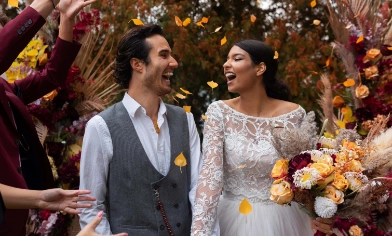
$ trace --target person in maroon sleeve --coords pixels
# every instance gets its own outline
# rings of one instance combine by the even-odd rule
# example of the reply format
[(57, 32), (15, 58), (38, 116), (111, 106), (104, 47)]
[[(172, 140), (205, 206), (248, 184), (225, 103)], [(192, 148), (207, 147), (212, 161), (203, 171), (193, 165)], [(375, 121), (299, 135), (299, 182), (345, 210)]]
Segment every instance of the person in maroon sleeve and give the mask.
[[(69, 69), (78, 53), (81, 45), (73, 40), (73, 30), (74, 18), (83, 7), (90, 4), (96, 0), (63, 0), (59, 3), (59, 0), (34, 0), (31, 5), (15, 18), (0, 29), (0, 74), (6, 71), (18, 55), (26, 46), (44, 24), (47, 17), (58, 3), (58, 8), (60, 12), (60, 21), (59, 36), (53, 49), (51, 57), (44, 69), (28, 76), (22, 80), (18, 80), (11, 84), (0, 78), (0, 131), (1, 135), (0, 140), (0, 183), (17, 188), (41, 190), (55, 187), (51, 169), (47, 156), (40, 142), (33, 122), (27, 110), (25, 105), (45, 95), (64, 83)], [(0, 226), (0, 235), (10, 235), (14, 236), (25, 235), (25, 225), (29, 210), (7, 210), (4, 221)]]

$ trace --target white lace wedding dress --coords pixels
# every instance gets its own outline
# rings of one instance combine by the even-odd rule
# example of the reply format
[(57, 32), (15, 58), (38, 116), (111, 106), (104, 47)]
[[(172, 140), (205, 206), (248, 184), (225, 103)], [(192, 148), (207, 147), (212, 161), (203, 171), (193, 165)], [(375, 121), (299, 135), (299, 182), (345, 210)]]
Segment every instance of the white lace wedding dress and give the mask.
[[(245, 115), (231, 108), (222, 101), (218, 101), (211, 104), (206, 114), (208, 118), (204, 132), (203, 150), (204, 156), (203, 168), (200, 174), (195, 206), (193, 214), (192, 235), (203, 236), (211, 236), (216, 217), (219, 221), (221, 236), (302, 236), (313, 235), (310, 225), (308, 216), (299, 209), (295, 202), (290, 206), (281, 206), (269, 200), (270, 194), (269, 190), (273, 180), (269, 175), (277, 159), (277, 154), (270, 141), (272, 127), (288, 129), (299, 126), (306, 114), (305, 110), (300, 106), (291, 112), (272, 118), (260, 118)], [(239, 212), (239, 206), (244, 197), (249, 201), (253, 209), (248, 215), (244, 215)]]

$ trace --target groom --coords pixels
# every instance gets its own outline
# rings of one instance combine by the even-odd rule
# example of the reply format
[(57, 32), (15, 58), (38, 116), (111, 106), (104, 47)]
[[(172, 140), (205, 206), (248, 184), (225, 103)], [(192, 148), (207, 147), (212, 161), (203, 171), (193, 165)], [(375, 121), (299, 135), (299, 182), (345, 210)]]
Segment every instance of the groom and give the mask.
[[(161, 97), (171, 92), (170, 79), (178, 63), (171, 55), (171, 49), (160, 27), (156, 25), (136, 27), (127, 32), (119, 43), (114, 68), (115, 80), (127, 90), (122, 101), (110, 107), (91, 119), (87, 125), (83, 143), (80, 172), (80, 189), (90, 189), (93, 196), (97, 198), (97, 202), (93, 202), (92, 209), (82, 210), (80, 222), (82, 228), (101, 210), (105, 212), (102, 222), (96, 230), (99, 234), (126, 232), (130, 235), (148, 236), (153, 235), (189, 235), (192, 216), (192, 212), (198, 175), (201, 165), (200, 142), (192, 113), (187, 113), (181, 108), (163, 103)], [(181, 154), (185, 156), (187, 165), (181, 168), (175, 165), (174, 159)]]

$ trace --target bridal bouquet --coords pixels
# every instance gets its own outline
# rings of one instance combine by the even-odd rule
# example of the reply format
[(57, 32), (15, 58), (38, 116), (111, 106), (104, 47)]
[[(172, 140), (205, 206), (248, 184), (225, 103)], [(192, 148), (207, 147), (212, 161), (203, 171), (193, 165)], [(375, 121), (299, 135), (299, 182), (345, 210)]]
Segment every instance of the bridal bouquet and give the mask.
[[(271, 200), (281, 205), (289, 204), (293, 201), (298, 203), (310, 216), (326, 218), (338, 217), (342, 219), (348, 219), (355, 218), (367, 225), (372, 215), (385, 213), (388, 209), (392, 187), (392, 176), (389, 171), (392, 167), (392, 128), (385, 130), (389, 117), (387, 117), (380, 122), (374, 125), (367, 138), (362, 140), (355, 130), (341, 129), (339, 133), (334, 139), (323, 137), (319, 138), (316, 147), (303, 151), (291, 153), (295, 150), (286, 147), (298, 143), (314, 140), (311, 135), (301, 135), (301, 128), (288, 131), (282, 131), (273, 135), (273, 142), (276, 148), (280, 148), (280, 155), (282, 159), (278, 160), (271, 172), (271, 177), (275, 179), (270, 189)], [(377, 217), (378, 220), (382, 219), (386, 229), (390, 228), (392, 224), (388, 214), (384, 214), (384, 217)]]

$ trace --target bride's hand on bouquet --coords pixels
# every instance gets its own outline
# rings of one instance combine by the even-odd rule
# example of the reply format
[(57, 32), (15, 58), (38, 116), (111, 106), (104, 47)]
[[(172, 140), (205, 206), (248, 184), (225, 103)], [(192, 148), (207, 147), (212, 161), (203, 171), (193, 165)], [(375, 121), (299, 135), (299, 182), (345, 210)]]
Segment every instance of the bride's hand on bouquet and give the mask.
[[(311, 227), (312, 229), (320, 232), (323, 233), (328, 236), (333, 234), (333, 232), (332, 230), (334, 221), (333, 218), (325, 218), (317, 217), (316, 219), (312, 219), (311, 222)], [(318, 232), (317, 231), (315, 235), (317, 235)]]

